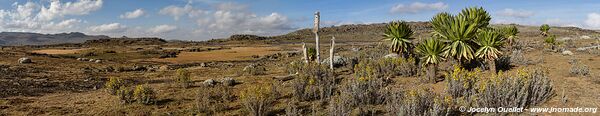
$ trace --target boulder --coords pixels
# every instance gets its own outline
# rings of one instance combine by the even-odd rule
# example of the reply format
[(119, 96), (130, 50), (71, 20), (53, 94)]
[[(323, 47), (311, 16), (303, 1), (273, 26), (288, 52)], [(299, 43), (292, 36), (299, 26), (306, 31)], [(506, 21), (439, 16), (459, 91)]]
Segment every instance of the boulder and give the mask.
[[(336, 67), (343, 66), (347, 64), (347, 59), (343, 57), (339, 56), (334, 56), (333, 59), (333, 63), (334, 67)], [(330, 58), (331, 57), (324, 59), (322, 62), (322, 64), (329, 64)]]
[(221, 79), (221, 83), (226, 86), (234, 86), (237, 82), (232, 78), (229, 77)]
[(573, 52), (569, 51), (570, 50), (566, 50), (564, 51), (560, 54), (565, 55), (569, 55), (569, 56), (573, 55)]
[(90, 59), (87, 61), (91, 62), (95, 62), (95, 59)]
[(591, 37), (586, 35), (584, 35), (579, 37), (582, 39), (591, 39)]
[(217, 84), (218, 83), (214, 80), (212, 79), (208, 79), (206, 80), (202, 83), (206, 86), (213, 86)]
[(93, 62), (98, 63), (102, 63), (102, 60), (96, 60)]
[(18, 58), (18, 62), (21, 64), (25, 64), (32, 63), (32, 60), (30, 58), (24, 57), (19, 59)]
[(390, 53), (392, 54), (388, 54), (383, 57), (385, 58), (399, 58), (400, 56), (401, 55), (394, 53)]

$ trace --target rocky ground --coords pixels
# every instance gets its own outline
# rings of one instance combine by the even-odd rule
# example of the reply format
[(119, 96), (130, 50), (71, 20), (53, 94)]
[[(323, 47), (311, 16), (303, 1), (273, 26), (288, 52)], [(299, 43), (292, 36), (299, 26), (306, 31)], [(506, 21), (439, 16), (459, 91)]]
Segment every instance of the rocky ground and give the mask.
[[(116, 42), (122, 46), (112, 47), (101, 47), (114, 41), (107, 40), (97, 40), (74, 46), (23, 46), (4, 48), (0, 51), (0, 115), (172, 115), (185, 115), (200, 114), (198, 101), (205, 92), (206, 85), (224, 84), (231, 87), (231, 95), (240, 97), (243, 90), (259, 85), (266, 84), (276, 85), (279, 94), (272, 106), (271, 114), (285, 114), (288, 105), (293, 99), (291, 82), (288, 78), (290, 74), (287, 69), (291, 62), (301, 61), (300, 42), (311, 42), (311, 36), (303, 33), (308, 30), (302, 30), (285, 35), (270, 37), (252, 37), (235, 36), (236, 40), (214, 40), (210, 42), (170, 42), (152, 39), (130, 46), (123, 46), (138, 42), (134, 39)], [(600, 36), (596, 32), (571, 28), (557, 28), (550, 31), (558, 36), (559, 40), (565, 43), (557, 50), (550, 50), (543, 44), (537, 27), (519, 26), (519, 34), (522, 50), (504, 53), (512, 57), (510, 66), (506, 72), (512, 72), (521, 68), (538, 68), (548, 73), (548, 77), (552, 80), (556, 95), (546, 102), (536, 107), (600, 107), (600, 64), (600, 52), (598, 48)], [(378, 46), (387, 42), (377, 39), (382, 24), (363, 26), (350, 25), (337, 28), (325, 28), (324, 36), (337, 35), (336, 49), (340, 65), (351, 65), (352, 58), (365, 51), (387, 51)], [(112, 77), (123, 79), (126, 87), (133, 88), (137, 85), (145, 84), (154, 89), (156, 94), (156, 101), (152, 106), (134, 103), (124, 104), (116, 95), (110, 95), (104, 85)], [(434, 84), (424, 82), (420, 72), (417, 76), (391, 78), (393, 84), (389, 87), (397, 89), (409, 89), (418, 87), (431, 88), (436, 92), (441, 93), (446, 83), (443, 79)], [(171, 62), (160, 59), (175, 58), (182, 52), (198, 52), (202, 53), (211, 51), (215, 53), (246, 54), (235, 57), (204, 59), (186, 58), (185, 62)], [(215, 115), (247, 115), (242, 103), (238, 98), (226, 103), (226, 109), (218, 111)], [(187, 69), (191, 74), (190, 87), (181, 89), (176, 82), (177, 69)], [(352, 67), (343, 66), (334, 70), (338, 79), (353, 78)], [(49, 49), (83, 49), (75, 53), (61, 54), (46, 54), (34, 51)], [(274, 48), (267, 52), (255, 53), (248, 51), (235, 51), (239, 47), (254, 48), (267, 47)], [(416, 23), (418, 37), (427, 36), (429, 27), (425, 24)], [(306, 114), (315, 102), (299, 102)], [(451, 70), (451, 63), (445, 63), (439, 76)], [(248, 74), (247, 70), (256, 69), (255, 67), (264, 67), (256, 74)], [(371, 28), (377, 28), (354, 37), (349, 36)], [(322, 48), (329, 49), (328, 39), (323, 39)], [(329, 57), (327, 50), (322, 51), (322, 59)], [(580, 70), (587, 70), (587, 74), (572, 74)], [(327, 111), (326, 107), (320, 107), (314, 111)], [(377, 110), (378, 114), (384, 114), (383, 110)], [(381, 109), (381, 105), (372, 109)], [(583, 113), (578, 115), (595, 115)], [(252, 41), (252, 45), (244, 41)], [(24, 61), (27, 57), (31, 62)], [(213, 57), (217, 54), (207, 54)]]

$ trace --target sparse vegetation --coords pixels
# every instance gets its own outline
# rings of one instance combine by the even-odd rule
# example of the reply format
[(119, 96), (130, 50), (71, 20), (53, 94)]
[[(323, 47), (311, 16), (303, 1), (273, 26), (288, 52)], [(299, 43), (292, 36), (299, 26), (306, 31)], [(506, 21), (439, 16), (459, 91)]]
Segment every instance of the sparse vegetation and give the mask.
[(271, 105), (273, 101), (274, 103), (275, 97), (273, 96), (272, 89), (271, 85), (267, 86), (261, 85), (258, 85), (247, 88), (240, 93), (240, 99), (242, 103), (242, 104), (248, 113), (253, 116), (264, 116), (268, 115), (269, 111), (270, 111), (272, 106)]
[(468, 106), (473, 105), (477, 107), (527, 107), (539, 104), (547, 100), (555, 94), (551, 82), (546, 75), (546, 74), (538, 69), (520, 70), (516, 73), (508, 74), (501, 74), (489, 77), (480, 75), (479, 71), (470, 72), (457, 67), (454, 71), (447, 75), (446, 79), (447, 81), (447, 86), (446, 91), (453, 99), (461, 101), (454, 101), (457, 103), (464, 106)]
[(382, 59), (373, 60), (365, 59), (359, 62), (354, 68), (354, 75), (357, 77), (380, 78), (393, 78), (397, 76), (401, 76), (408, 77), (416, 75), (418, 67), (413, 63), (415, 62), (413, 58), (380, 58)]
[(184, 88), (188, 88), (191, 84), (192, 83), (191, 81), (190, 72), (188, 70), (181, 68), (179, 69), (177, 69), (176, 73), (176, 77), (175, 81), (182, 87)]
[(110, 77), (108, 81), (105, 83), (105, 87), (109, 93), (109, 94), (114, 95), (116, 95), (119, 89), (121, 89), (121, 87), (123, 87), (125, 83), (124, 82), (124, 81), (116, 77)]
[(132, 90), (126, 87), (122, 86), (121, 86), (119, 90), (117, 92), (117, 96), (119, 96), (119, 100), (120, 99), (122, 103), (131, 103), (135, 101)]
[(334, 74), (329, 69), (327, 65), (323, 65), (314, 63), (310, 63), (306, 64), (301, 64), (300, 69), (296, 69), (299, 71), (297, 78), (293, 80), (292, 85), (291, 83), (294, 98), (300, 101), (309, 101), (319, 99), (327, 99), (331, 97), (336, 89), (336, 84)]
[(156, 93), (153, 89), (146, 85), (137, 85), (133, 93), (135, 100), (139, 103), (146, 105), (152, 104), (156, 102)]
[(588, 66), (579, 62), (578, 60), (573, 60), (569, 62), (571, 64), (570, 73), (571, 75), (582, 76), (586, 76), (590, 75), (590, 71)]
[[(125, 46), (103, 47), (112, 43), (102, 43), (100, 48), (93, 43), (71, 47), (55, 48), (51, 46), (15, 47), (10, 45), (8, 50), (0, 50), (0, 60), (0, 64), (0, 106), (0, 112), (10, 112), (5, 115), (72, 115), (89, 113), (111, 115), (252, 115), (256, 116), (273, 115), (327, 115), (338, 116), (359, 115), (406, 115), (415, 116), (436, 115), (522, 115), (527, 113), (493, 114), (461, 112), (458, 108), (537, 107), (554, 107), (558, 105), (579, 106), (595, 105), (598, 101), (589, 100), (599, 83), (594, 64), (600, 61), (594, 54), (581, 54), (582, 50), (570, 55), (544, 54), (537, 27), (513, 25), (489, 25), (490, 17), (482, 7), (470, 7), (462, 10), (459, 14), (441, 13), (432, 18), (431, 24), (422, 22), (396, 22), (376, 24), (335, 26), (322, 28), (320, 37), (327, 38), (331, 36), (340, 37), (340, 45), (335, 47), (335, 54), (323, 57), (337, 56), (346, 66), (332, 69), (327, 64), (315, 62), (316, 52), (315, 48), (307, 47), (310, 62), (306, 63), (299, 54), (298, 43), (306, 41), (307, 29), (280, 36), (265, 37), (249, 35), (233, 36), (229, 39), (196, 42), (192, 41), (165, 41), (155, 45), (135, 44), (118, 43)], [(583, 35), (591, 35), (597, 32), (557, 26), (553, 31), (555, 35), (544, 37), (547, 45), (558, 46), (556, 36), (568, 38)], [(46, 54), (20, 52), (49, 48), (60, 50), (86, 50), (61, 55), (73, 57), (58, 57)], [(587, 45), (591, 39), (566, 39), (576, 45)], [(35, 59), (31, 64), (19, 64), (17, 59), (23, 57)], [(566, 63), (564, 59), (569, 57), (583, 61), (570, 60), (570, 68), (563, 68)], [(592, 92), (567, 91), (584, 87)], [(555, 98), (555, 88), (562, 88), (562, 94)], [(106, 99), (120, 100), (121, 104), (114, 102), (97, 102)], [(180, 58), (188, 58), (184, 61), (173, 60), (181, 50)], [(89, 59), (102, 59), (102, 63), (92, 63)], [(87, 51), (95, 55), (80, 58)], [(584, 76), (587, 78), (563, 78), (567, 76)], [(391, 43), (380, 41), (381, 34)], [(551, 79), (563, 79), (555, 85)], [(345, 38), (357, 34), (361, 37)], [(98, 40), (119, 42), (121, 40)], [(315, 34), (310, 31), (310, 39)], [(43, 105), (58, 103), (48, 107)], [(321, 47), (330, 48), (323, 43)], [(586, 97), (573, 98), (578, 95)]]
[(237, 98), (234, 93), (232, 88), (228, 86), (218, 85), (211, 87), (206, 86), (204, 87), (199, 87), (198, 93), (196, 100), (196, 105), (199, 112), (204, 113), (208, 115), (213, 115), (218, 112), (225, 110), (229, 108), (228, 104), (232, 102)]

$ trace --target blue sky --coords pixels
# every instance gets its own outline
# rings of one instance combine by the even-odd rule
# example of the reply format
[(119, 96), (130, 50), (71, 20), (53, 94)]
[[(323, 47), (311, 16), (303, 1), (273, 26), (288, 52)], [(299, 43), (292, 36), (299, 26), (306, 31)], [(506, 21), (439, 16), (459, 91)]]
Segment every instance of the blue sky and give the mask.
[(492, 17), (492, 23), (515, 23), (525, 25), (534, 25), (549, 24), (555, 26), (573, 26), (590, 29), (600, 29), (600, 1), (588, 0), (460, 0), (443, 1), (439, 0), (309, 0), (1, 0), (0, 5), (0, 31), (34, 32), (41, 33), (82, 32), (89, 34), (102, 34), (116, 37), (123, 36), (136, 37), (155, 36), (167, 39), (194, 40), (203, 40), (226, 37), (233, 34), (277, 35), (312, 26), (312, 14), (317, 10), (321, 12), (322, 26), (350, 24), (362, 24), (388, 22), (394, 20), (419, 21), (427, 21), (435, 14), (439, 12), (447, 12), (455, 14), (465, 7), (476, 6), (484, 7)]

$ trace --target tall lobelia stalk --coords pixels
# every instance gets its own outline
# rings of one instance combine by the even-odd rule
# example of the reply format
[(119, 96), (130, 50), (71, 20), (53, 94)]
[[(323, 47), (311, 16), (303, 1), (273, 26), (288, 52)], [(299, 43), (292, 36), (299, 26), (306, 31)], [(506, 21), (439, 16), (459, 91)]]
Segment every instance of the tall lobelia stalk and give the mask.
[(330, 55), (329, 64), (330, 62), (329, 66), (330, 64), (330, 69), (333, 70), (334, 68), (334, 62), (333, 64), (334, 60), (334, 56), (335, 42), (335, 37), (333, 36), (331, 40), (331, 44)]
[(314, 16), (315, 20), (314, 18), (314, 24), (313, 33), (315, 34), (316, 50), (316, 60), (318, 64), (320, 61), (320, 55), (319, 50), (320, 52), (319, 45), (319, 35), (318, 35), (320, 20), (320, 12), (318, 11), (316, 12), (315, 12)]
[(307, 52), (306, 43), (303, 42), (302, 45), (303, 55), (305, 62), (305, 63), (309, 63), (309, 60)]

